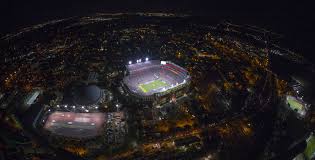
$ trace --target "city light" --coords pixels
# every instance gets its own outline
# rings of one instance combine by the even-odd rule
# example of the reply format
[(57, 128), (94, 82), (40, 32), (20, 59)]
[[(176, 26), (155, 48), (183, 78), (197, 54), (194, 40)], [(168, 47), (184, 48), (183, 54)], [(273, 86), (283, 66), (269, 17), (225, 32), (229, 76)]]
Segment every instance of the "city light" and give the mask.
[[(310, 133), (315, 120), (312, 108), (312, 95), (307, 95), (303, 89), (304, 83), (309, 84), (307, 74), (293, 74), (285, 75), (289, 70), (278, 76), (279, 69), (290, 70), (292, 64), (308, 64), (303, 57), (277, 45), (278, 34), (251, 25), (231, 24), (227, 20), (217, 24), (199, 23), (199, 18), (189, 17), (163, 13), (147, 13), (133, 14), (123, 13), (110, 15), (96, 14), (96, 18), (90, 15), (64, 22), (51, 21), (52, 25), (41, 24), (10, 34), (0, 39), (4, 42), (1, 52), (6, 53), (5, 62), (0, 76), (5, 82), (0, 92), (0, 115), (4, 121), (3, 138), (10, 143), (1, 144), (2, 152), (14, 158), (26, 159), (30, 157), (54, 157), (61, 149), (81, 158), (112, 159), (177, 159), (202, 159), (209, 160), (224, 157), (235, 159), (252, 156), (264, 159), (272, 158), (289, 149), (289, 146), (273, 144), (280, 138), (281, 142), (284, 135), (272, 133), (285, 133), (292, 144), (310, 140), (305, 137), (296, 137), (295, 132), (304, 132), (310, 134), (315, 140), (315, 133)], [(19, 115), (31, 105), (39, 106), (39, 110), (29, 115), (33, 117), (25, 123), (19, 119)], [(315, 151), (306, 150), (296, 154), (312, 159), (315, 157)], [(25, 137), (23, 129), (31, 128), (33, 132)], [(48, 144), (35, 144), (37, 136)], [(307, 65), (306, 71), (314, 71), (315, 66)], [(274, 67), (273, 62), (282, 62), (280, 67)], [(257, 141), (257, 135), (268, 142)], [(170, 23), (170, 19), (186, 23)], [(15, 103), (25, 107), (15, 107)], [(276, 116), (264, 116), (276, 113)], [(250, 153), (259, 153), (258, 157)], [(51, 40), (50, 35), (57, 37)], [(293, 127), (283, 127), (282, 122), (287, 126)], [(280, 124), (268, 123), (274, 121)], [(20, 144), (14, 140), (21, 140)], [(7, 115), (6, 111), (13, 112)], [(46, 151), (47, 145), (51, 147)], [(294, 122), (290, 124), (292, 117)], [(14, 147), (18, 147), (18, 153)]]

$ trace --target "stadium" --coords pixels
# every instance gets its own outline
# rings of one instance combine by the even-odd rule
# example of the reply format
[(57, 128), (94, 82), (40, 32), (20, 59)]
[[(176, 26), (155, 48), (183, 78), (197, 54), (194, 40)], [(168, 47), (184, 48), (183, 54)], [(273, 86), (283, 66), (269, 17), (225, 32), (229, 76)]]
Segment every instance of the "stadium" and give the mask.
[(305, 103), (304, 103), (302, 99), (292, 96), (288, 95), (286, 97), (286, 101), (287, 105), (301, 117), (305, 117), (305, 115), (308, 109), (308, 105)]
[(92, 138), (96, 136), (102, 135), (103, 128), (105, 121), (105, 115), (102, 113), (84, 113), (64, 112), (56, 111), (49, 115), (47, 120), (44, 126), (44, 129), (48, 131), (52, 134), (56, 136), (59, 136), (71, 138), (80, 138), (78, 139), (87, 138)]
[(138, 62), (131, 65), (131, 61), (126, 67), (127, 69), (127, 73), (123, 81), (124, 87), (130, 95), (137, 97), (139, 99), (147, 101), (156, 101), (159, 103), (163, 103), (172, 97), (179, 97), (185, 94), (189, 85), (190, 81), (190, 77), (187, 71), (183, 68), (169, 61), (165, 61), (153, 60), (150, 61), (146, 58), (145, 62), (141, 62), (141, 59), (136, 61)]
[(49, 108), (42, 116), (42, 118), (44, 133), (51, 136), (58, 137), (64, 137), (74, 139), (90, 139), (95, 137), (104, 135), (104, 125), (106, 121), (106, 114), (98, 111), (98, 109), (105, 100), (105, 94), (104, 89), (99, 88), (96, 84), (80, 84), (82, 83), (71, 86), (66, 92), (70, 93), (62, 102)]

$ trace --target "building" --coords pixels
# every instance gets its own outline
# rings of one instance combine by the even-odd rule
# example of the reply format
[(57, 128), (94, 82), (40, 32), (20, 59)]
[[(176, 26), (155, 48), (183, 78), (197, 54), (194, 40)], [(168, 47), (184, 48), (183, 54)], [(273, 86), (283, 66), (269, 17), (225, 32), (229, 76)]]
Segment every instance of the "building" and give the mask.
[(32, 92), (27, 95), (24, 101), (24, 105), (26, 106), (30, 106), (30, 105), (34, 104), (37, 98), (41, 93), (43, 91), (37, 90), (36, 90)]
[(81, 106), (86, 106), (98, 104), (102, 99), (104, 97), (104, 93), (102, 89), (95, 85), (79, 85), (81, 86), (76, 86), (72, 91), (73, 100), (74, 104)]

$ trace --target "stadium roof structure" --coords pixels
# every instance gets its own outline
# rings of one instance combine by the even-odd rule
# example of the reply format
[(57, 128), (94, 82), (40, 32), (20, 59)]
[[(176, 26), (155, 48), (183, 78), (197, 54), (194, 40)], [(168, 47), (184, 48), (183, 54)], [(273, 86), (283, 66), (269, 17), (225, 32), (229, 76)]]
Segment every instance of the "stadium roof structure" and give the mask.
[(102, 91), (98, 86), (94, 85), (83, 85), (75, 87), (72, 93), (73, 95), (73, 101), (75, 104), (84, 106), (96, 104), (100, 101), (103, 96), (103, 92)]

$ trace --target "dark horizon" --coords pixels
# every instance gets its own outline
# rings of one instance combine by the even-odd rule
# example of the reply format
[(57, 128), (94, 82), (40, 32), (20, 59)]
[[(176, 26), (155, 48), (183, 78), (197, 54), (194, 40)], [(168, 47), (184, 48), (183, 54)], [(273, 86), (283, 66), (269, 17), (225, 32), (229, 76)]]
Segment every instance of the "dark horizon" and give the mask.
[(284, 35), (283, 41), (287, 43), (286, 47), (296, 52), (300, 52), (315, 63), (315, 56), (311, 54), (315, 51), (312, 42), (314, 35), (315, 21), (315, 14), (310, 3), (300, 2), (301, 3), (274, 1), (262, 1), (258, 2), (248, 1), (234, 1), (230, 2), (224, 1), (189, 0), (185, 1), (174, 0), (169, 2), (165, 0), (148, 2), (144, 0), (122, 1), (123, 0), (99, 1), (77, 1), (71, 0), (64, 2), (60, 0), (40, 1), (35, 0), (29, 1), (23, 1), (13, 0), (3, 5), (3, 18), (6, 24), (1, 26), (0, 35), (14, 32), (22, 28), (45, 22), (52, 20), (77, 16), (91, 15), (95, 13), (139, 12), (155, 12), (180, 13), (198, 16), (204, 16), (208, 18), (210, 22), (214, 20), (210, 18), (225, 20), (238, 24), (249, 24), (258, 26), (275, 32)]

